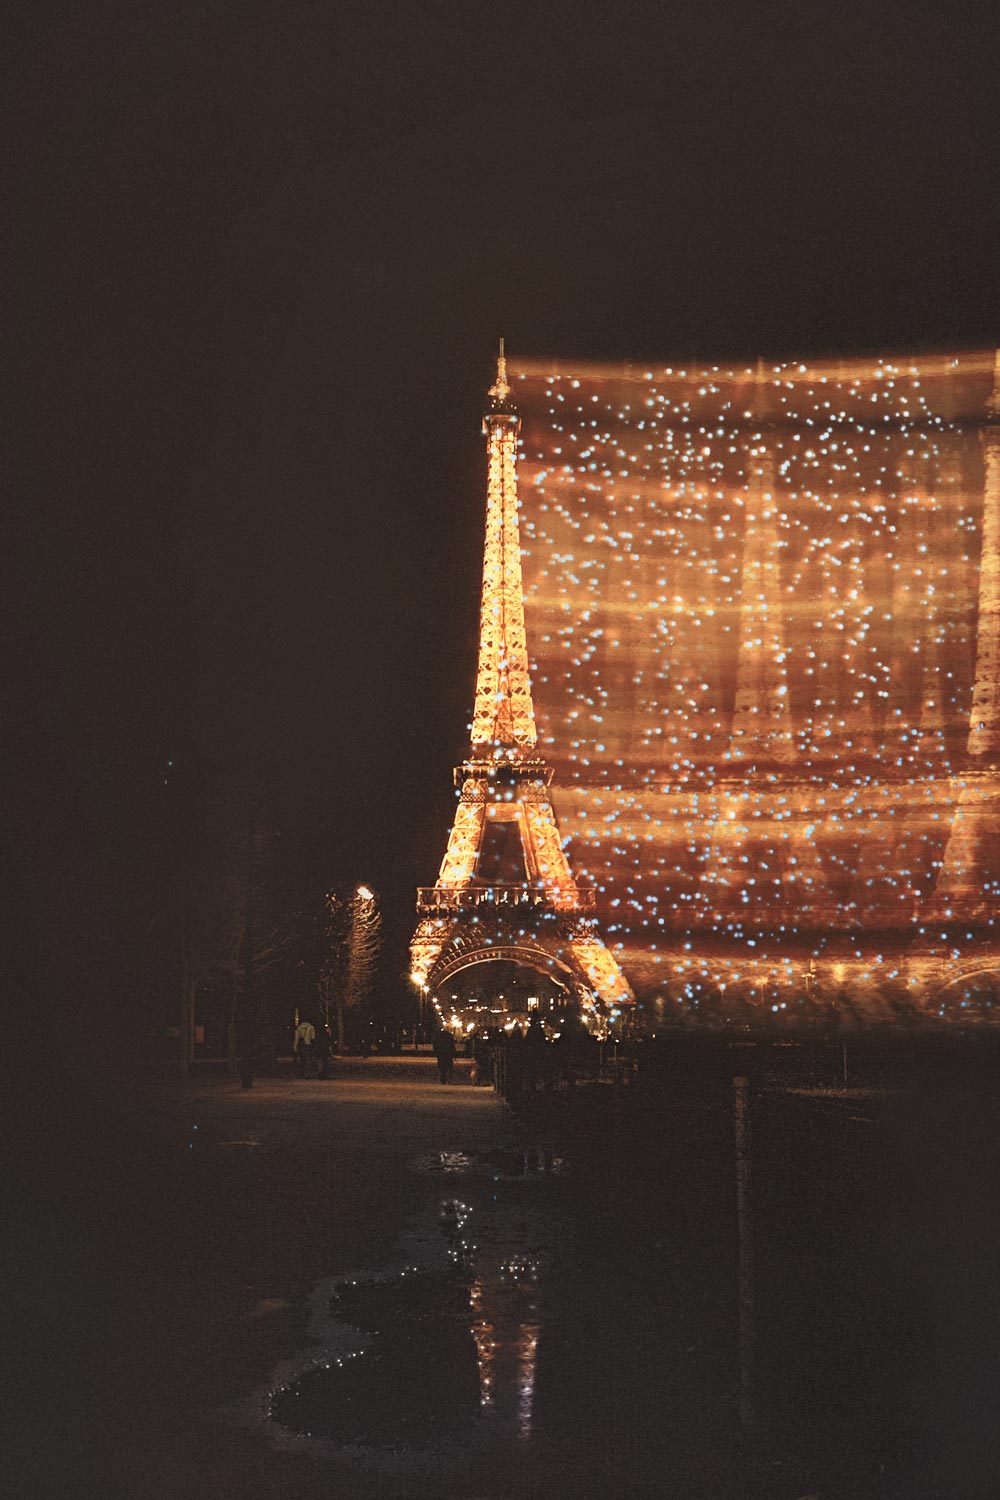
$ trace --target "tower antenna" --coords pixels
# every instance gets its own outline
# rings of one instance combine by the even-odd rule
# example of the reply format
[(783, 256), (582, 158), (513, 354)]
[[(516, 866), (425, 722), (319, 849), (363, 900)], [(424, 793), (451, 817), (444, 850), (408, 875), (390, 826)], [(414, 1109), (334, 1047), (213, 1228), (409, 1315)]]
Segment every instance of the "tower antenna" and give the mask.
[(499, 341), (499, 353), (497, 363), (497, 376), (494, 385), (490, 388), (489, 395), (496, 403), (502, 403), (506, 401), (510, 393), (510, 387), (507, 377), (504, 342), (503, 336)]

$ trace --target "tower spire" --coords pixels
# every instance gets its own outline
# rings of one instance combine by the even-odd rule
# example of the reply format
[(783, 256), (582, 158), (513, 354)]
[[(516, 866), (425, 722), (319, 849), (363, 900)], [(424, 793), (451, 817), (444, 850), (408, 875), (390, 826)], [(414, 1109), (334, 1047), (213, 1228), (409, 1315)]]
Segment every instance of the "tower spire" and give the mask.
[(497, 363), (497, 377), (494, 385), (490, 388), (489, 395), (495, 403), (501, 404), (507, 401), (510, 393), (510, 388), (507, 377), (504, 343), (503, 336), (499, 342), (499, 351)]
[(480, 638), (476, 690), (471, 738), (474, 754), (499, 756), (535, 747), (536, 734), (530, 684), (524, 614), (519, 531), (516, 462), (520, 418), (511, 401), (503, 341), (500, 341), (496, 381), (489, 391), (488, 407), (483, 424), (488, 454), (487, 517), (480, 622)]

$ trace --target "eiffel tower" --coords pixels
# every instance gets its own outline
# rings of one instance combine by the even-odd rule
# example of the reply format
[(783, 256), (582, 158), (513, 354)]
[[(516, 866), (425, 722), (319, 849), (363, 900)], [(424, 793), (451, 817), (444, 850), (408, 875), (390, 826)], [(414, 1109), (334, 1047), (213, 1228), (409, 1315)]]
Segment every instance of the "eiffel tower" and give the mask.
[[(454, 771), (459, 803), (436, 885), (418, 890), (417, 909), (420, 919), (411, 943), (412, 980), (431, 993), (461, 970), (488, 962), (511, 961), (552, 976), (572, 993), (588, 1025), (600, 1031), (621, 1018), (635, 998), (616, 961), (600, 937), (594, 915), (594, 890), (575, 881), (563, 848), (550, 793), (552, 770), (539, 754), (530, 683), (523, 603), (515, 458), (520, 419), (512, 400), (501, 340), (496, 382), (490, 389), (483, 425), (488, 455), (487, 512), (477, 681), (469, 758)], [(491, 881), (484, 877), (486, 845), (495, 848), (506, 836), (523, 879)]]

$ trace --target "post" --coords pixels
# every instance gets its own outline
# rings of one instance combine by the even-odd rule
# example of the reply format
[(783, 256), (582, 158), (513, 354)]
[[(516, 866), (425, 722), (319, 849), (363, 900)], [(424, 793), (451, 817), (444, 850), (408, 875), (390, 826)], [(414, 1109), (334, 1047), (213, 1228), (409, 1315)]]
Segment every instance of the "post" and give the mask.
[(181, 955), (180, 973), (179, 1040), (179, 1071), (182, 1081), (189, 1077), (194, 1054), (194, 1034), (197, 981), (194, 976), (194, 965), (192, 959), (189, 924), (190, 920), (189, 902), (190, 894), (186, 887), (180, 921)]
[(185, 973), (182, 984), (180, 1027), (180, 1075), (182, 1080), (189, 1078), (194, 1052), (195, 1002), (194, 986)]
[(622, 1080), (621, 1060), (618, 1039), (614, 1038), (612, 1042), (612, 1103), (613, 1117), (612, 1132), (614, 1159), (613, 1165), (612, 1202), (622, 1201), (626, 1171), (624, 1144)]
[(734, 1119), (738, 1252), (739, 1352), (739, 1413), (741, 1433), (745, 1439), (753, 1424), (753, 1294), (750, 1204), (751, 1154), (749, 1108), (749, 1080), (746, 1075), (734, 1077)]
[(240, 1036), (240, 1086), (242, 1090), (252, 1089), (256, 1033), (253, 985), (253, 931), (255, 866), (258, 801), (256, 796), (251, 803), (247, 840), (247, 861), (243, 943), (243, 985)]
[(253, 988), (252, 929), (250, 901), (248, 897), (244, 936), (244, 950), (242, 1008), (240, 1035), (240, 1086), (244, 1091), (253, 1087), (253, 1060), (255, 1028), (253, 1024), (252, 1008), (254, 1003)]

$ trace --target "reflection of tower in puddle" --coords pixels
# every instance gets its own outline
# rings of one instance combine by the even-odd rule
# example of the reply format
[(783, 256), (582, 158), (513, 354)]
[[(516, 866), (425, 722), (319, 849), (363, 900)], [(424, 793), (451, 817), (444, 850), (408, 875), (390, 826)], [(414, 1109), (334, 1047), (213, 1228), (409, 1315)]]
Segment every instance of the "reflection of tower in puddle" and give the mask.
[(481, 1408), (515, 1427), (518, 1437), (527, 1438), (532, 1430), (537, 1344), (540, 1330), (537, 1312), (538, 1263), (520, 1257), (504, 1259), (487, 1255), (476, 1255), (470, 1293), (470, 1307), (478, 1360)]
[(480, 1246), (465, 1231), (473, 1212), (472, 1206), (454, 1198), (442, 1202), (437, 1215), (448, 1244), (448, 1256), (454, 1267), (468, 1277), (471, 1330), (476, 1347), (481, 1410), (506, 1427), (513, 1428), (519, 1438), (527, 1438), (532, 1432), (537, 1347), (540, 1331), (538, 1308), (539, 1261), (531, 1256)]
[(976, 914), (991, 918), (1000, 892), (1000, 663), (1000, 349), (996, 355), (993, 390), (988, 401), (981, 435), (984, 462), (983, 505), (975, 677), (965, 769), (956, 777), (957, 802), (931, 911), (937, 919)]

